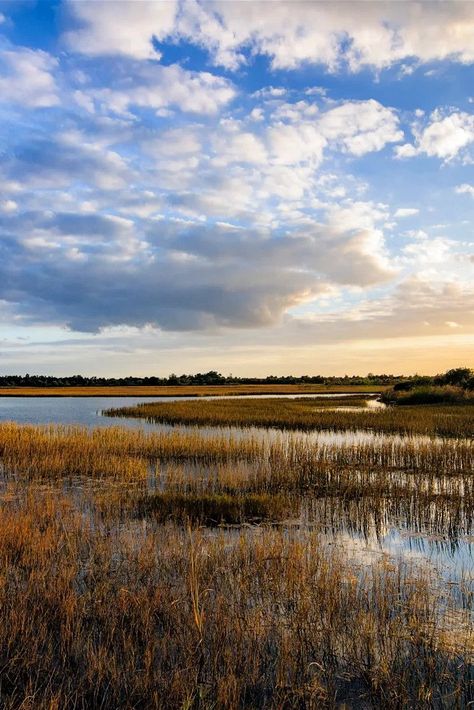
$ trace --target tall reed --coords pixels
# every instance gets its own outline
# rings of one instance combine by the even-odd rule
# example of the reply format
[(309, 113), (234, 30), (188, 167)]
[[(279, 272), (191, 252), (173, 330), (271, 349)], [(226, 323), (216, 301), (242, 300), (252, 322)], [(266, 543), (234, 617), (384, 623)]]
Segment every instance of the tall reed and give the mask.
[(17, 500), (0, 502), (0, 705), (7, 710), (29, 709), (144, 708), (336, 708), (467, 707), (472, 699), (474, 646), (468, 608), (459, 605), (448, 587), (437, 588), (428, 569), (408, 560), (395, 562), (383, 557), (378, 564), (352, 566), (341, 551), (326, 548), (317, 534), (262, 529), (259, 534), (242, 530), (230, 536), (161, 525), (104, 528), (102, 522), (84, 519), (62, 495), (36, 492)]

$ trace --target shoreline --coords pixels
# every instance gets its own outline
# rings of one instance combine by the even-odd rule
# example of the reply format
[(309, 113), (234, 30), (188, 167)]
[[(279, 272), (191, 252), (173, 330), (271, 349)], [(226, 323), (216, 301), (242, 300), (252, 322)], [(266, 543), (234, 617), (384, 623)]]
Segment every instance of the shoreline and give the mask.
[(226, 397), (243, 396), (308, 395), (353, 395), (361, 394), (374, 395), (380, 395), (388, 386), (377, 388), (367, 386), (337, 387), (320, 388), (302, 385), (258, 386), (223, 386), (217, 386), (148, 387), (132, 386), (77, 388), (0, 388), (0, 398), (20, 397), (25, 398), (40, 398), (49, 397), (53, 398), (72, 397), (92, 398), (97, 397), (143, 397), (147, 398), (160, 397), (195, 397), (218, 396)]

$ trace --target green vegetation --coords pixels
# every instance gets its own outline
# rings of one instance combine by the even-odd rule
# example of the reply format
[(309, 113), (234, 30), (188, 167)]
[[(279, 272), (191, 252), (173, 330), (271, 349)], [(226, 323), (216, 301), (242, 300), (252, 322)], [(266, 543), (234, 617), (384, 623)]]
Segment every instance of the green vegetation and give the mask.
[(365, 377), (357, 376), (327, 377), (319, 375), (283, 376), (270, 375), (266, 377), (237, 377), (232, 375), (224, 376), (216, 371), (204, 373), (177, 375), (173, 373), (166, 377), (149, 376), (145, 377), (130, 376), (115, 378), (75, 375), (62, 377), (39, 375), (6, 375), (0, 376), (0, 388), (15, 387), (35, 388), (40, 387), (79, 387), (156, 386), (202, 386), (235, 385), (291, 385), (300, 384), (305, 385), (343, 386), (348, 388), (359, 385), (371, 386), (377, 389), (381, 386), (393, 385), (396, 381), (401, 381), (404, 377), (387, 374), (378, 375), (370, 373)]
[(392, 388), (384, 392), (381, 397), (382, 401), (388, 404), (403, 405), (438, 404), (474, 404), (474, 372), (468, 368), (458, 368), (447, 371), (444, 375), (439, 375), (433, 378), (421, 377), (415, 377), (410, 380), (399, 382)]

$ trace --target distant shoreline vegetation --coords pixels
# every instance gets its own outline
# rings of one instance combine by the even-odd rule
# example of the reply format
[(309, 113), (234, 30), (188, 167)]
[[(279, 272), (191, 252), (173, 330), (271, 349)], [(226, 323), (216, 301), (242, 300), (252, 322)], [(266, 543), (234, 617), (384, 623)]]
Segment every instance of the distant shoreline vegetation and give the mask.
[(313, 385), (338, 386), (371, 385), (375, 387), (382, 386), (393, 388), (385, 396), (387, 401), (401, 403), (414, 394), (415, 389), (445, 386), (451, 386), (466, 391), (474, 391), (474, 371), (463, 367), (450, 370), (442, 375), (428, 376), (413, 375), (408, 377), (401, 375), (370, 373), (366, 376), (336, 376), (328, 377), (320, 375), (282, 376), (271, 375), (264, 377), (238, 377), (231, 375), (225, 376), (216, 371), (211, 371), (204, 373), (177, 375), (173, 373), (166, 377), (149, 376), (143, 377), (130, 376), (115, 378), (76, 375), (60, 377), (41, 375), (0, 375), (0, 388), (19, 387), (74, 387), (163, 386), (262, 385), (308, 384)]
[(381, 400), (387, 404), (404, 405), (431, 404), (474, 404), (474, 371), (469, 368), (456, 368), (434, 377), (422, 377), (416, 376), (397, 383), (390, 389), (382, 393)]

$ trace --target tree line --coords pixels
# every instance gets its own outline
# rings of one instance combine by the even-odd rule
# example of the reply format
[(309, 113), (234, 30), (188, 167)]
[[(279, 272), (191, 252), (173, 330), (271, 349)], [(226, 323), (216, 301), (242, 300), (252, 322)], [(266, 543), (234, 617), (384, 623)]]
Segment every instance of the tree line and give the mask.
[(178, 386), (193, 385), (270, 384), (310, 384), (333, 385), (394, 385), (408, 379), (399, 375), (370, 373), (366, 376), (358, 376), (350, 375), (328, 377), (320, 375), (288, 375), (284, 376), (272, 375), (264, 377), (238, 377), (231, 374), (226, 376), (216, 371), (212, 370), (205, 373), (185, 374), (178, 375), (173, 373), (166, 377), (150, 376), (103, 377), (78, 375), (64, 376), (38, 375), (26, 373), (25, 375), (6, 375), (0, 376), (0, 387), (93, 387), (116, 386)]
[(474, 380), (473, 371), (468, 368), (461, 367), (452, 369), (441, 375), (429, 376), (414, 375), (409, 377), (400, 375), (370, 373), (366, 376), (345, 375), (341, 376), (303, 375), (297, 376), (291, 375), (283, 376), (271, 375), (264, 377), (238, 377), (231, 374), (226, 376), (214, 370), (203, 373), (177, 375), (173, 373), (167, 377), (149, 376), (142, 377), (130, 376), (116, 378), (76, 375), (66, 376), (36, 375), (27, 373), (23, 375), (0, 375), (0, 387), (93, 387), (116, 386), (153, 386), (222, 385), (241, 384), (245, 385), (260, 384), (319, 384), (328, 386), (345, 385), (388, 385), (397, 390), (410, 390), (416, 387), (434, 385), (454, 385), (474, 390)]

